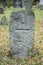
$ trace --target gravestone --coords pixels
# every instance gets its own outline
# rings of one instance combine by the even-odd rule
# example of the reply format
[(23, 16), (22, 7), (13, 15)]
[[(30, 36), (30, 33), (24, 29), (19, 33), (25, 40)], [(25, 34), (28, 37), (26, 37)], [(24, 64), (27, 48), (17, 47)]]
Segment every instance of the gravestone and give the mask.
[(4, 12), (3, 7), (0, 7), (0, 14), (3, 14)]
[(7, 20), (6, 16), (3, 16), (1, 20), (0, 25), (7, 25)]
[(15, 54), (13, 55), (21, 58), (27, 57), (31, 57), (32, 51), (31, 51), (33, 47), (34, 43), (34, 26), (35, 18), (34, 14), (31, 9), (32, 4), (33, 0), (26, 0), (26, 10), (24, 11), (25, 10), (21, 11), (16, 11), (11, 13), (11, 18), (9, 27), (9, 31), (10, 35), (9, 33), (10, 37), (10, 50), (11, 54)]
[(14, 0), (14, 7), (19, 8), (17, 7), (21, 7), (22, 9), (23, 5), (23, 0)]
[(39, 8), (43, 10), (43, 0), (40, 0), (38, 4), (37, 4)]

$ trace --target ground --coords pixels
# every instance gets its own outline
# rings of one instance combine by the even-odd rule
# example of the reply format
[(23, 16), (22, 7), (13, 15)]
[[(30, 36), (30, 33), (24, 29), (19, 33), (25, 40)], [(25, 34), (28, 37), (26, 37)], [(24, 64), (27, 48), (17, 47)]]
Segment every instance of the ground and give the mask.
[[(8, 25), (0, 25), (0, 65), (43, 65), (43, 10), (41, 10), (37, 8), (34, 7), (32, 8), (35, 14), (35, 19), (34, 32), (34, 47), (32, 52), (33, 52), (32, 58), (26, 58), (22, 59), (14, 57), (12, 57), (12, 58), (8, 56), (10, 48), (8, 47), (10, 47), (9, 36), (9, 26), (10, 16), (11, 12), (15, 10), (16, 9), (10, 8), (11, 9), (8, 8), (4, 9), (4, 14), (1, 14), (0, 17), (0, 21), (3, 16), (4, 16), (8, 17), (7, 18)], [(18, 10), (18, 9), (17, 8), (17, 10)]]

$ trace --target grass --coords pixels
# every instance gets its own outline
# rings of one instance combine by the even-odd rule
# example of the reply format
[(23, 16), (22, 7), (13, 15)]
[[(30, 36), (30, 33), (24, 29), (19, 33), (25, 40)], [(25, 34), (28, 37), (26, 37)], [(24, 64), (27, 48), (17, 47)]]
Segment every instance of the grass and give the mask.
[[(9, 25), (0, 25), (0, 65), (43, 65), (43, 10), (38, 10), (40, 9), (33, 8), (33, 10), (35, 14), (35, 29), (34, 33), (35, 31), (34, 40), (34, 45), (33, 54), (32, 58), (26, 58), (22, 59), (13, 57), (15, 58), (12, 58), (8, 57), (9, 49), (10, 51), (9, 45), (10, 47), (9, 40)], [(5, 16), (7, 17), (7, 21), (9, 24), (10, 19), (10, 15), (12, 11), (17, 10), (18, 10), (20, 9), (16, 9), (10, 8), (11, 9), (8, 8), (4, 9), (4, 14), (1, 14), (0, 17), (0, 21), (2, 17)], [(21, 8), (20, 11), (21, 10), (22, 10)]]

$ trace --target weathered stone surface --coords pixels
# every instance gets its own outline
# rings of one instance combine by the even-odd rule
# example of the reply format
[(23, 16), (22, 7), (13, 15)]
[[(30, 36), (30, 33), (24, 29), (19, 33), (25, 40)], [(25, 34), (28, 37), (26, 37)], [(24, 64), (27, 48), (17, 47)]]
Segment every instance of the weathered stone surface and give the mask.
[(10, 25), (9, 29), (10, 35), (10, 45), (11, 53), (15, 53), (13, 54), (20, 57), (24, 57), (29, 56), (27, 55), (31, 53), (27, 50), (31, 50), (33, 46), (34, 42), (34, 19), (35, 21), (34, 13), (30, 11), (28, 13), (25, 11), (16, 11), (18, 12), (13, 12), (11, 15)]
[(26, 4), (26, 10), (29, 11), (31, 10), (32, 6), (32, 4), (34, 0), (25, 0)]
[(33, 0), (26, 0), (26, 11), (17, 11), (12, 13), (11, 16), (10, 24), (9, 29), (10, 37), (9, 35), (10, 39), (10, 49), (11, 53), (15, 55), (16, 56), (18, 56), (22, 58), (25, 57), (29, 56), (29, 58), (32, 54), (31, 49), (33, 48), (34, 40), (34, 24), (35, 18), (34, 14), (31, 9)]
[(6, 16), (2, 16), (4, 17), (1, 19), (0, 25), (7, 25), (7, 20)]

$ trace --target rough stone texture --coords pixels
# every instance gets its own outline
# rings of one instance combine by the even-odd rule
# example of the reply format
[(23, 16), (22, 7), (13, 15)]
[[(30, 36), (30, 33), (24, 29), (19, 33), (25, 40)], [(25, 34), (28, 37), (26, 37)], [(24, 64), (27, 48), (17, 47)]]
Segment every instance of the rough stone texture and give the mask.
[(30, 51), (33, 47), (34, 41), (34, 25), (35, 17), (33, 12), (31, 11), (28, 12), (24, 11), (16, 11), (18, 12), (14, 12), (11, 14), (10, 27), (9, 25), (10, 38), (10, 45), (11, 53), (12, 53), (17, 56), (21, 57), (25, 57), (31, 55)]
[(6, 16), (2, 16), (4, 17), (1, 19), (0, 25), (7, 25), (7, 20)]
[(25, 0), (26, 4), (25, 3), (26, 7), (26, 10), (29, 11), (31, 10), (32, 6), (32, 4), (34, 0)]
[(34, 43), (34, 26), (35, 18), (34, 14), (31, 9), (33, 0), (26, 0), (26, 11), (19, 11), (13, 12), (11, 13), (11, 17), (9, 29), (10, 37), (9, 35), (10, 39), (10, 49), (12, 50), (10, 50), (12, 54), (15, 54), (13, 55), (18, 56), (22, 58), (24, 57), (31, 56), (32, 52), (31, 50), (32, 50)]

